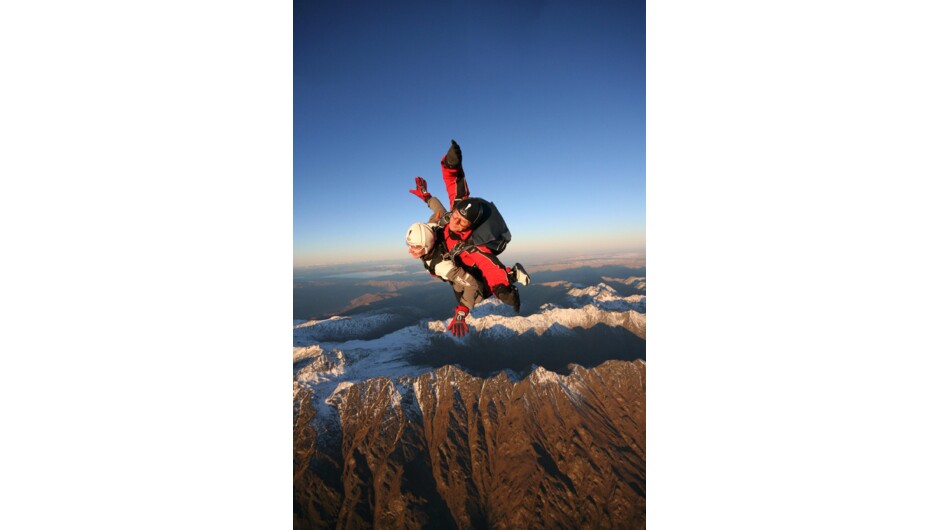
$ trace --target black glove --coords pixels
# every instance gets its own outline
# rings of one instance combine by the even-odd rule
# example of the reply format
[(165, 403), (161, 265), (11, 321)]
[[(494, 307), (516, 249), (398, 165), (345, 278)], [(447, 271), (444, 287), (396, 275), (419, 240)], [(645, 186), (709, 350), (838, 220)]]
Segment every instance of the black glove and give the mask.
[(497, 285), (493, 288), (493, 293), (499, 300), (508, 305), (511, 305), (517, 314), (520, 310), (520, 300), (518, 291), (515, 286)]
[(466, 323), (465, 319), (469, 311), (467, 307), (461, 305), (457, 305), (454, 316), (451, 322), (447, 327), (454, 336), (461, 337), (467, 334), (469, 330), (468, 326)]
[(452, 140), (452, 143), (445, 157), (444, 163), (447, 168), (453, 169), (461, 166), (462, 162), (462, 155), (460, 147), (456, 141)]
[(416, 177), (415, 180), (416, 185), (416, 189), (409, 190), (409, 192), (417, 196), (426, 202), (432, 197), (428, 192), (426, 188), (427, 185), (424, 179), (420, 177)]

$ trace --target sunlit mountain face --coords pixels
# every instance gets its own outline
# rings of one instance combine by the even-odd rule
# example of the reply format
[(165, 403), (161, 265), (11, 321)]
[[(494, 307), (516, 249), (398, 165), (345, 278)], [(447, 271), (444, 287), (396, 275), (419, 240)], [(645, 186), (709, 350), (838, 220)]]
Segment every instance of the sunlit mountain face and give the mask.
[[(297, 318), (294, 324), (294, 397), (295, 527), (496, 528), (641, 528), (645, 526), (645, 268), (607, 262), (528, 268), (534, 283), (520, 288), (523, 303), (520, 313), (492, 298), (471, 309), (469, 335), (457, 339), (445, 330), (455, 304), (447, 284), (406, 268), (349, 278), (333, 273), (303, 279), (309, 296), (317, 285), (326, 292), (313, 319)], [(346, 297), (329, 298), (345, 289)]]

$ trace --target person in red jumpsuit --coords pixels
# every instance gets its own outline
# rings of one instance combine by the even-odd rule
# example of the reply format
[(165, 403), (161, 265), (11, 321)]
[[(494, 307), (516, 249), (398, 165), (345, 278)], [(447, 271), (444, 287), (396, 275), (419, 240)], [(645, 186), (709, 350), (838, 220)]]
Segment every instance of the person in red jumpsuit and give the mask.
[[(431, 222), (436, 222), (443, 227), (443, 240), (449, 252), (459, 245), (468, 243), (474, 229), (482, 214), (482, 206), (479, 199), (470, 197), (462, 165), (462, 152), (456, 141), (452, 140), (450, 148), (441, 160), (442, 175), (448, 194), (451, 211), (447, 212), (437, 199), (427, 193), (425, 181), (421, 177), (416, 178), (416, 190), (408, 190), (425, 201), (432, 210)], [(487, 246), (464, 245), (467, 249), (459, 250), (453, 258), (458, 264), (469, 269), (478, 270), (490, 291), (502, 302), (512, 306), (517, 314), (520, 309), (520, 300), (518, 290), (512, 283), (517, 282), (527, 285), (530, 279), (521, 265), (517, 263), (512, 269), (502, 264)], [(459, 306), (455, 312), (454, 322), (466, 316), (466, 307), (462, 316)]]

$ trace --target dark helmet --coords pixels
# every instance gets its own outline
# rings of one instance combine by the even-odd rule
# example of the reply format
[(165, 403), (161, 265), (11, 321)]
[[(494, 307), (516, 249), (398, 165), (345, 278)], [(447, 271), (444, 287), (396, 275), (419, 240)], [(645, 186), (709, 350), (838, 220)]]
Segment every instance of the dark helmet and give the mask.
[(471, 226), (475, 226), (482, 216), (483, 212), (483, 205), (481, 199), (475, 198), (468, 198), (462, 200), (456, 201), (454, 205), (454, 211), (456, 211), (470, 222)]

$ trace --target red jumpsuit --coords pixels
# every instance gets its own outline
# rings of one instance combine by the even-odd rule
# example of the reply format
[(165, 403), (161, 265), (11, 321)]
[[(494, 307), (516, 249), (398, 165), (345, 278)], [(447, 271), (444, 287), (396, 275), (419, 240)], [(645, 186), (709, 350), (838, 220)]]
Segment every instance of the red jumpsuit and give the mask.
[[(459, 253), (456, 257), (467, 267), (478, 267), (491, 291), (498, 285), (509, 286), (508, 270), (486, 246), (478, 246)], [(441, 161), (442, 175), (449, 197), (451, 211), (455, 200), (467, 198), (469, 193), (462, 167), (452, 169), (445, 165), (446, 154)], [(459, 234), (450, 232), (449, 224), (444, 229), (444, 239), (448, 250), (452, 250), (457, 244), (470, 238), (472, 229)]]

